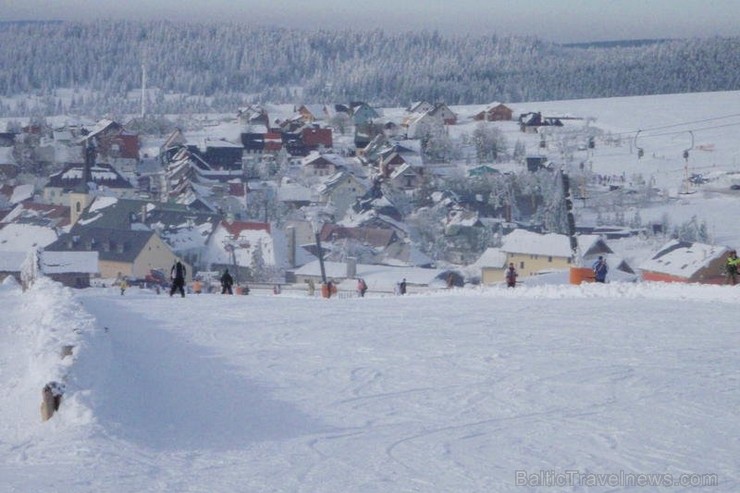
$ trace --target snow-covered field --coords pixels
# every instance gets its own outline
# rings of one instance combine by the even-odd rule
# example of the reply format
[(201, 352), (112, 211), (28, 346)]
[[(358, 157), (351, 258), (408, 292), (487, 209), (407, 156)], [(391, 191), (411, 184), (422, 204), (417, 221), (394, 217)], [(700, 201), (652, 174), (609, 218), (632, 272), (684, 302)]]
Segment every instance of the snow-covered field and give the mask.
[[(740, 388), (740, 330), (736, 321), (740, 287), (647, 284), (559, 285), (438, 291), (402, 297), (386, 296), (326, 300), (298, 294), (234, 296), (204, 295), (173, 298), (134, 288), (121, 297), (115, 289), (68, 290), (42, 279), (26, 294), (9, 282), (0, 287), (0, 385), (6, 391), (0, 405), (0, 491), (64, 492), (489, 492), (740, 491)], [(50, 380), (64, 381), (67, 391), (60, 410), (49, 422), (40, 422), (40, 388)], [(74, 356), (60, 359), (60, 347), (75, 344)], [(678, 484), (685, 482), (715, 486), (689, 487)], [(656, 482), (664, 486), (628, 486)]]

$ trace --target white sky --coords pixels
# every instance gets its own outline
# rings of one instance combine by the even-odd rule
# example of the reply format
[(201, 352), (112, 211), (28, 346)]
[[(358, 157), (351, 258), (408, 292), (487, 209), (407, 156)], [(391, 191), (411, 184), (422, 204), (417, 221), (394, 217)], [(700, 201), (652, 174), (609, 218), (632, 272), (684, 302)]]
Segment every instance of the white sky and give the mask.
[(3, 20), (53, 19), (76, 20), (100, 18), (170, 19), (195, 21), (224, 20), (305, 28), (382, 28), (387, 31), (433, 29), (451, 33), (534, 34), (543, 39), (560, 42), (655, 38), (699, 37), (740, 35), (740, 3), (736, 0), (561, 0), (520, 0), (516, 2), (500, 0), (407, 0), (401, 3), (394, 0), (375, 0), (371, 2), (352, 2), (345, 0), (314, 0), (310, 2), (298, 2), (294, 0), (160, 0), (131, 0), (124, 2), (117, 0), (0, 0), (3, 8)]

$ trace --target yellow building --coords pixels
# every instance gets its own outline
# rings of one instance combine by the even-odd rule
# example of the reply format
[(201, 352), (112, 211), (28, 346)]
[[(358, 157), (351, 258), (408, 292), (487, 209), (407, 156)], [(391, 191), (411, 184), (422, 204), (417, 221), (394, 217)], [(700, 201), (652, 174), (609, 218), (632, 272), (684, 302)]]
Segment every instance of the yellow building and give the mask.
[(544, 271), (561, 270), (566, 270), (572, 265), (573, 257), (568, 236), (559, 234), (541, 234), (519, 229), (516, 229), (503, 238), (503, 246), (498, 249), (489, 249), (478, 262), (481, 268), (481, 282), (485, 284), (492, 284), (504, 281), (506, 269), (510, 263), (514, 263), (520, 277), (528, 277)]
[[(152, 269), (161, 270), (168, 276), (171, 268), (178, 258), (171, 249), (156, 233), (149, 231), (120, 230), (108, 228), (80, 227), (73, 229), (71, 233), (64, 235), (45, 249), (51, 251), (97, 251), (99, 255), (99, 266), (100, 276), (104, 278), (116, 278), (118, 275), (143, 279)], [(192, 277), (192, 267), (186, 264), (188, 282)]]

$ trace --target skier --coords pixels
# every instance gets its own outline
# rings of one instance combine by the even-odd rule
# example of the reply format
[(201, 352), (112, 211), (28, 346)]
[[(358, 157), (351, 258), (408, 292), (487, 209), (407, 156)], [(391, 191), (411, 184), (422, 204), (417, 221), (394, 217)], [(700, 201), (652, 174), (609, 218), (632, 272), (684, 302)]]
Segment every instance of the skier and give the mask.
[(358, 279), (357, 290), (360, 297), (364, 297), (365, 294), (368, 288), (366, 283), (365, 283), (364, 279), (360, 278)]
[(221, 294), (226, 294), (233, 295), (232, 287), (234, 282), (232, 277), (226, 268), (223, 274), (220, 279), (222, 288)]
[(731, 250), (726, 261), (727, 284), (735, 285), (736, 284), (738, 269), (738, 265), (740, 265), (740, 259), (738, 259), (736, 250)]
[(407, 291), (407, 283), (405, 278), (403, 278), (403, 279), (399, 285), (399, 294), (401, 295), (405, 295)]
[(171, 270), (171, 277), (172, 283), (171, 285), (170, 296), (173, 296), (175, 292), (180, 291), (181, 297), (185, 297), (184, 284), (185, 286), (186, 269), (185, 265), (178, 260), (173, 266)]
[(593, 265), (593, 269), (595, 282), (600, 283), (605, 283), (608, 270), (608, 267), (606, 261), (603, 256), (599, 256), (597, 260)]
[(518, 274), (513, 263), (510, 263), (508, 268), (506, 272), (506, 281), (507, 287), (514, 288), (516, 284), (516, 280), (518, 276)]
[(123, 296), (128, 286), (127, 281), (125, 277), (124, 277), (120, 280), (119, 284), (120, 290), (120, 294)]

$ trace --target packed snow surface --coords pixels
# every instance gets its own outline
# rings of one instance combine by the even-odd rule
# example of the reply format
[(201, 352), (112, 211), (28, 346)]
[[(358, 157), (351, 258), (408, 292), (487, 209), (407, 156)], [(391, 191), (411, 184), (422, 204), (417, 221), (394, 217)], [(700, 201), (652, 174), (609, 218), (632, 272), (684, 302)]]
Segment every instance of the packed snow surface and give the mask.
[[(27, 293), (8, 281), (0, 287), (0, 384), (5, 391), (0, 407), (0, 491), (121, 492), (330, 492), (689, 491), (740, 492), (740, 391), (740, 330), (737, 322), (740, 287), (654, 284), (554, 285), (445, 290), (412, 295), (330, 299), (311, 298), (302, 292), (232, 296), (209, 294), (172, 297), (136, 288), (121, 296), (114, 287), (73, 291), (41, 278)], [(67, 385), (60, 411), (45, 423), (40, 418), (41, 387), (51, 380)], [(627, 484), (636, 480), (661, 481), (659, 488)], [(73, 344), (73, 355), (60, 358), (61, 347)], [(685, 487), (672, 481), (714, 486)]]

